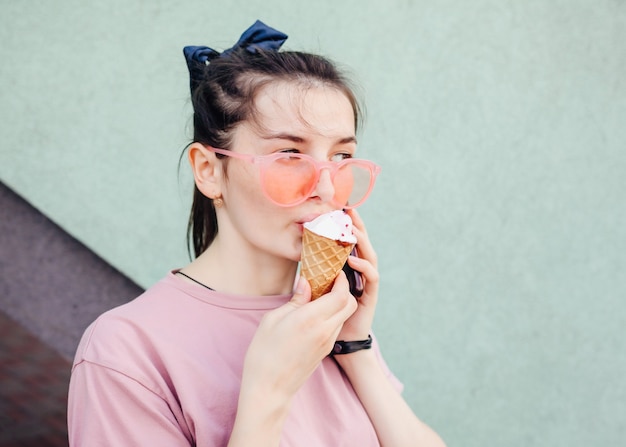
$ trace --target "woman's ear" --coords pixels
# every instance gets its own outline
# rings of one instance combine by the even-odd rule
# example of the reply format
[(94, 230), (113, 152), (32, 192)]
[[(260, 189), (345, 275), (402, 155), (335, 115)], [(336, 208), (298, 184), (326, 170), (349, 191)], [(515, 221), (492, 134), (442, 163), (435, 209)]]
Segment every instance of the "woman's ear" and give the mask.
[(194, 177), (195, 183), (200, 192), (207, 197), (213, 199), (221, 196), (221, 184), (222, 174), (221, 165), (214, 153), (198, 142), (193, 142), (188, 149), (188, 158)]

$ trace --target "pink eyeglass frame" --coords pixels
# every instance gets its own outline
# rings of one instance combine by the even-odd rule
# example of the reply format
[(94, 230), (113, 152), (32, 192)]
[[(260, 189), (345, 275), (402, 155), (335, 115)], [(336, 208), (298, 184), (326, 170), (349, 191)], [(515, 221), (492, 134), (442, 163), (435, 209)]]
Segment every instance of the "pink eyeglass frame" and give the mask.
[(371, 176), (368, 188), (362, 199), (353, 205), (339, 204), (344, 209), (350, 209), (355, 208), (364, 203), (371, 193), (373, 189), (377, 175), (381, 172), (381, 167), (372, 161), (363, 159), (349, 158), (338, 162), (324, 161), (318, 161), (309, 155), (300, 153), (280, 152), (264, 155), (259, 155), (245, 154), (222, 149), (215, 148), (211, 146), (205, 146), (205, 148), (217, 154), (247, 161), (260, 166), (261, 177), (264, 178), (264, 172), (265, 166), (278, 159), (288, 157), (295, 158), (299, 158), (312, 161), (316, 169), (314, 180), (310, 189), (302, 198), (295, 202), (288, 204), (278, 202), (271, 197), (265, 189), (265, 182), (262, 180), (261, 184), (264, 192), (268, 199), (279, 206), (286, 207), (296, 206), (306, 201), (318, 184), (323, 170), (328, 169), (333, 182), (336, 174), (344, 165), (356, 164), (369, 170)]

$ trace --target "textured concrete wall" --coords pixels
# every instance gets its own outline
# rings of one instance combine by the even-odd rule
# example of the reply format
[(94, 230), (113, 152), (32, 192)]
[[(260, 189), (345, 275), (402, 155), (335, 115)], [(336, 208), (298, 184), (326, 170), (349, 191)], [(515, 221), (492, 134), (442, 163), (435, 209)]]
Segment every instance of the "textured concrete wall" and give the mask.
[(2, 2), (0, 18), (0, 178), (59, 225), (141, 286), (146, 287), (170, 269), (186, 262), (184, 231), (190, 190), (188, 173), (177, 174), (178, 154), (188, 140), (187, 74), (181, 51), (185, 44), (209, 44), (223, 50), (257, 17), (290, 35), (286, 48), (320, 51), (351, 67), (362, 86), (368, 110), (367, 126), (361, 138), (362, 154), (379, 162), (384, 168), (375, 194), (361, 210), (379, 254), (382, 288), (376, 328), (390, 365), (405, 383), (409, 403), (453, 445), (559, 446), (618, 445), (626, 436), (626, 363), (622, 333), (626, 322), (625, 148), (626, 144), (626, 3), (617, 0), (431, 1), (229, 1), (150, 2), (118, 0), (96, 3), (65, 0), (54, 2)]
[(24, 326), (68, 360), (72, 360), (79, 340), (85, 328), (102, 312), (138, 296), (142, 289), (65, 232), (0, 182), (0, 207), (2, 214), (0, 225), (0, 310)]

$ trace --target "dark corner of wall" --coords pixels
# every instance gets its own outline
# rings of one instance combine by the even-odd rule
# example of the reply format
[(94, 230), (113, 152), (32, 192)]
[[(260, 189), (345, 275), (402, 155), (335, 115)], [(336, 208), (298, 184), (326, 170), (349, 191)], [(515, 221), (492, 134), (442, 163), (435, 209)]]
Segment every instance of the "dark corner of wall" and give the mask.
[(0, 311), (25, 328), (68, 360), (72, 358), (83, 331), (100, 313), (131, 300), (144, 290), (50, 220), (7, 186), (0, 182)]

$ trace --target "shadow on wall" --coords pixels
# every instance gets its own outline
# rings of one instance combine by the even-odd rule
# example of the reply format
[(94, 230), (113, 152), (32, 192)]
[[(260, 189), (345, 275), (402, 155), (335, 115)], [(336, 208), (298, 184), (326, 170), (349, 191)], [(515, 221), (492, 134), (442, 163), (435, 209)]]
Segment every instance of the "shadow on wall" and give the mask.
[(0, 310), (22, 325), (68, 360), (72, 359), (78, 342), (85, 328), (102, 312), (133, 299), (141, 293), (142, 289), (76, 240), (18, 196), (5, 185), (0, 183), (0, 207), (2, 214), (0, 227)]
[(19, 447), (37, 446), (68, 447), (67, 422), (67, 396), (70, 371), (70, 362), (40, 340), (23, 327), (8, 317), (4, 312), (0, 312), (0, 447)]
[(73, 238), (0, 182), (0, 336), (0, 447), (47, 445), (56, 447), (67, 446), (66, 410), (67, 404), (67, 390), (72, 358), (84, 330), (100, 313), (130, 300), (139, 295), (142, 289)]

